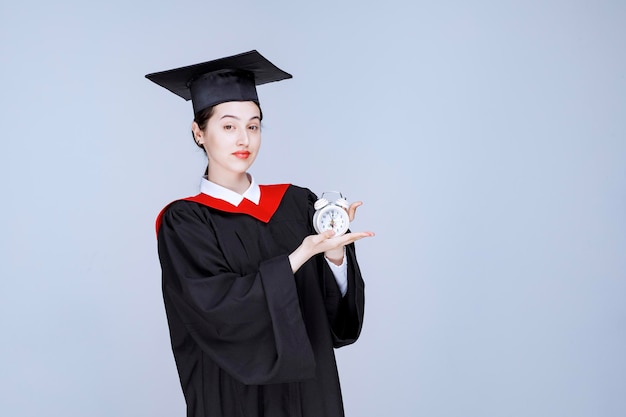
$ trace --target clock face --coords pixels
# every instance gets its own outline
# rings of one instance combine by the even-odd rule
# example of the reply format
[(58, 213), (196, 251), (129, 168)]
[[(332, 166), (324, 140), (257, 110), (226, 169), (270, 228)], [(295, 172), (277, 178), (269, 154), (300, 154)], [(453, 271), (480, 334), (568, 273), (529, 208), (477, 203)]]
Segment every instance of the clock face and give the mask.
[(337, 236), (344, 234), (347, 230), (349, 225), (349, 220), (347, 212), (342, 208), (335, 206), (329, 206), (321, 210), (318, 214), (316, 221), (316, 228), (319, 233), (332, 229)]

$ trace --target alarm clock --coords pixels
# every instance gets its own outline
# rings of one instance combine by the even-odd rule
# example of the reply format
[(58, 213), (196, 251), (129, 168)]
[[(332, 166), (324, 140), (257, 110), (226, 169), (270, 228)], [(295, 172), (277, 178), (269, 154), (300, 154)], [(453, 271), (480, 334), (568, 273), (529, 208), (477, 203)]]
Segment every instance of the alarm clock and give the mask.
[(324, 199), (324, 192), (321, 197), (315, 202), (314, 206), (315, 212), (313, 218), (313, 226), (317, 233), (321, 233), (333, 229), (336, 237), (345, 234), (348, 229), (350, 222), (348, 212), (349, 204), (347, 200), (339, 193), (340, 198), (333, 202), (331, 202), (325, 198)]

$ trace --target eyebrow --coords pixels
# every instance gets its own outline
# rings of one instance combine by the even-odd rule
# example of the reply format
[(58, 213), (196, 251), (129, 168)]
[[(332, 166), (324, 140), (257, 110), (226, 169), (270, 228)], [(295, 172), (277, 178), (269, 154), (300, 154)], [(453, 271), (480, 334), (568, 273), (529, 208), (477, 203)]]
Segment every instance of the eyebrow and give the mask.
[[(221, 120), (225, 118), (233, 118), (237, 120), (241, 120), (239, 117), (232, 115), (225, 114), (227, 115), (223, 115), (220, 119)], [(254, 116), (249, 119), (249, 120), (258, 119), (260, 120), (260, 116)]]

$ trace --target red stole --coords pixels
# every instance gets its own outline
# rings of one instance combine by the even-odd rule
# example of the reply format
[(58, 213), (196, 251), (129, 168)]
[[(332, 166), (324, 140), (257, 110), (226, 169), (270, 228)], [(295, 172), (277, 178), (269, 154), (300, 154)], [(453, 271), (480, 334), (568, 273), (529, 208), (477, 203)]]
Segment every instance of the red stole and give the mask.
[[(247, 214), (267, 224), (278, 208), (287, 189), (290, 184), (276, 184), (274, 185), (260, 185), (260, 199), (258, 205), (244, 198), (237, 207), (223, 200), (201, 193), (197, 195), (181, 199), (183, 200), (196, 202), (217, 210), (230, 213)], [(161, 225), (163, 214), (169, 205), (169, 203), (159, 214), (156, 220), (156, 229), (157, 235)]]

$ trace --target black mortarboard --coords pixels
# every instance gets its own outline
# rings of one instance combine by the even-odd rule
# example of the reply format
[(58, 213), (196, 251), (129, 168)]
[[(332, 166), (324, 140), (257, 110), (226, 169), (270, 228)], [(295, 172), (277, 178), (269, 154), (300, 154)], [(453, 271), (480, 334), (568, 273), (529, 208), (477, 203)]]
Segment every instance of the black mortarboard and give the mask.
[(195, 113), (214, 105), (229, 101), (253, 101), (259, 103), (255, 86), (271, 82), (292, 78), (290, 74), (283, 71), (270, 62), (255, 50), (248, 52), (198, 64), (146, 75), (148, 79), (165, 88), (186, 100), (192, 100), (193, 109)]

